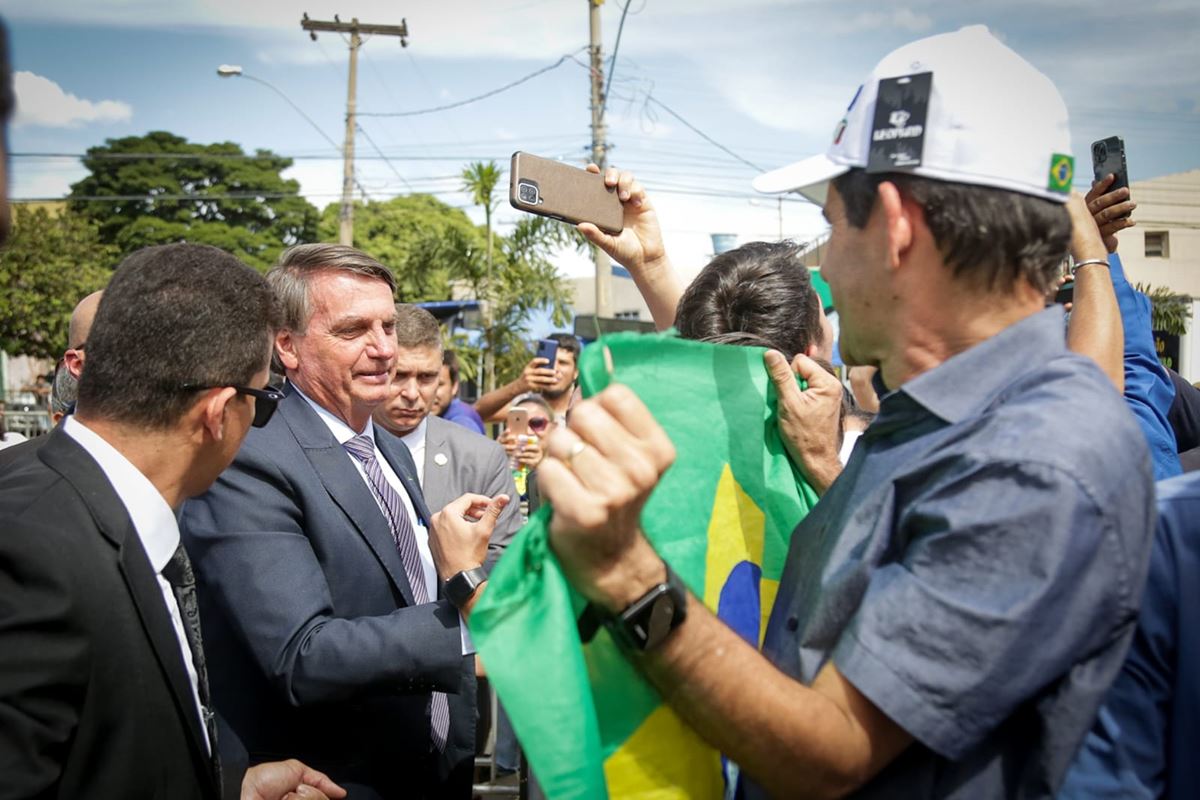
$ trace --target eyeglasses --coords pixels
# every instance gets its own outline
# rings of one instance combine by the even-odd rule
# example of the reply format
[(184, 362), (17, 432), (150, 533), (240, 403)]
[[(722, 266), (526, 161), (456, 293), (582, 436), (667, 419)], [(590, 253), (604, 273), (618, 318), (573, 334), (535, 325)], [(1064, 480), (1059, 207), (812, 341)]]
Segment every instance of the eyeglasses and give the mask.
[(182, 386), (181, 389), (198, 391), (215, 388), (232, 388), (239, 394), (248, 395), (255, 398), (255, 405), (254, 416), (251, 423), (253, 427), (261, 428), (267, 425), (276, 410), (278, 403), (284, 399), (285, 395), (278, 389), (269, 386), (264, 389), (256, 389), (242, 386), (225, 384), (209, 386), (187, 385)]
[(528, 422), (529, 428), (536, 433), (540, 434), (545, 431), (549, 424), (549, 419), (545, 418), (530, 418)]

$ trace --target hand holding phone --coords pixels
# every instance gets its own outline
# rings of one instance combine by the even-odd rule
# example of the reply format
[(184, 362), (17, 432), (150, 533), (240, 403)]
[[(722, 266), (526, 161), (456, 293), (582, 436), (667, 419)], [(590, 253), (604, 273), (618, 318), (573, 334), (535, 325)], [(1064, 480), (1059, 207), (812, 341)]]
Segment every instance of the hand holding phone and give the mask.
[[(1117, 136), (1113, 136), (1093, 142), (1091, 146), (1094, 180), (1095, 184), (1105, 179), (1107, 175), (1111, 174), (1115, 177), (1107, 191), (1110, 193), (1129, 186), (1125, 148), (1123, 140)], [(1129, 217), (1129, 211), (1115, 218), (1122, 219)]]
[(520, 210), (576, 224), (588, 221), (611, 235), (622, 232), (624, 212), (615, 187), (607, 187), (603, 177), (583, 169), (518, 151), (513, 154), (511, 163), (509, 200), (512, 206)]
[(553, 386), (555, 382), (554, 364), (553, 360), (548, 361), (538, 354), (526, 365), (522, 375), (526, 386), (529, 391), (539, 392)]

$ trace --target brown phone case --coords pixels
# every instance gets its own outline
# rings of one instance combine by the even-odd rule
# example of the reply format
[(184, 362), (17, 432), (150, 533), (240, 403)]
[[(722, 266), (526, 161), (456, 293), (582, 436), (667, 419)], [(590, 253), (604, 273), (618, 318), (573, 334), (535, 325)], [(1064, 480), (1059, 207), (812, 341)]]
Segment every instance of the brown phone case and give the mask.
[(610, 235), (620, 233), (623, 227), (623, 209), (615, 189), (605, 187), (602, 176), (569, 165), (518, 151), (513, 154), (511, 163), (509, 201), (514, 208), (571, 223), (590, 222)]

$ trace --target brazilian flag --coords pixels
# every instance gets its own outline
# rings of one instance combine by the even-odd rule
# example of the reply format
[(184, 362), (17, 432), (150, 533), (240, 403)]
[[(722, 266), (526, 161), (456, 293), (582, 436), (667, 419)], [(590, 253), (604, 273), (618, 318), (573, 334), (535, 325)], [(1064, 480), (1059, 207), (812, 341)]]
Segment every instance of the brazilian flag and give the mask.
[[(663, 335), (616, 334), (587, 347), (579, 360), (583, 395), (592, 396), (615, 380), (629, 386), (649, 408), (677, 448), (677, 458), (643, 509), (643, 529), (654, 546), (703, 602), (747, 641), (759, 647), (776, 593), (792, 530), (818, 499), (787, 455), (777, 430), (776, 393), (763, 364), (763, 349), (700, 343)], [(569, 586), (548, 544), (549, 508), (543, 507), (516, 536), (496, 566), (470, 618), (471, 636), (535, 772), (548, 798), (722, 798), (736, 768), (691, 731), (621, 654), (605, 629), (587, 646), (581, 644), (576, 625), (585, 601)]]

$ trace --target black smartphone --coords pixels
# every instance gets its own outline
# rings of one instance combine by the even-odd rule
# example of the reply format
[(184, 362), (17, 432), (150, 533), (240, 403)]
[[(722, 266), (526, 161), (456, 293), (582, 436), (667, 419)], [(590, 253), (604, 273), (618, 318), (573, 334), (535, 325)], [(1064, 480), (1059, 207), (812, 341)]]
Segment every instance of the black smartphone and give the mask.
[(511, 162), (509, 200), (513, 208), (571, 223), (590, 222), (609, 234), (616, 234), (622, 231), (624, 210), (615, 189), (606, 186), (602, 176), (567, 164), (518, 151), (513, 154)]
[(536, 358), (545, 358), (548, 362), (545, 368), (554, 369), (555, 367), (558, 346), (558, 342), (552, 339), (539, 339), (536, 354)]
[(1053, 301), (1057, 304), (1064, 304), (1073, 302), (1074, 281), (1066, 281), (1058, 290)]
[[(1127, 168), (1125, 147), (1122, 138), (1116, 136), (1113, 136), (1093, 142), (1091, 146), (1094, 180), (1097, 183), (1109, 174), (1114, 174), (1114, 181), (1107, 191), (1112, 192), (1129, 186)], [(1130, 216), (1126, 213), (1122, 218)]]

